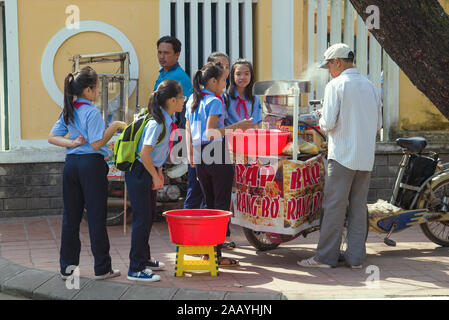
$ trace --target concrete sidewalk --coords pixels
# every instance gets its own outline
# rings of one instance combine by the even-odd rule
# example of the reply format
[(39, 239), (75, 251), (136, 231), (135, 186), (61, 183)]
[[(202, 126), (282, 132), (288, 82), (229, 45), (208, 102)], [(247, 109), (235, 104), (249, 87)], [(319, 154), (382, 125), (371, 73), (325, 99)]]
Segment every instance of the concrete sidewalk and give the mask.
[(266, 252), (258, 252), (248, 243), (239, 226), (232, 225), (232, 240), (236, 242), (237, 250), (223, 251), (225, 256), (240, 259), (240, 267), (220, 268), (218, 278), (203, 274), (190, 273), (182, 277), (174, 277), (174, 269), (176, 246), (170, 242), (167, 223), (157, 221), (153, 226), (150, 242), (153, 257), (166, 263), (166, 270), (157, 272), (163, 278), (159, 282), (144, 284), (126, 280), (129, 262), (130, 236), (130, 224), (125, 235), (122, 226), (108, 227), (111, 246), (110, 252), (114, 269), (121, 269), (122, 276), (114, 279), (102, 281), (93, 280), (93, 258), (91, 254), (87, 223), (83, 220), (80, 233), (82, 245), (80, 265), (80, 288), (69, 290), (59, 276), (59, 254), (61, 217), (40, 217), (36, 218), (0, 219), (0, 291), (19, 294), (34, 299), (106, 299), (110, 300), (143, 299), (186, 300), (271, 300), (294, 299), (359, 299), (429, 297), (449, 297), (449, 249), (440, 247), (427, 240), (417, 226), (392, 236), (398, 243), (396, 247), (388, 247), (383, 242), (384, 235), (370, 233), (367, 244), (367, 259), (362, 270), (353, 270), (343, 266), (332, 269), (305, 269), (298, 266), (296, 261), (313, 256), (320, 233), (310, 234), (306, 239), (302, 237), (281, 245), (278, 249)]

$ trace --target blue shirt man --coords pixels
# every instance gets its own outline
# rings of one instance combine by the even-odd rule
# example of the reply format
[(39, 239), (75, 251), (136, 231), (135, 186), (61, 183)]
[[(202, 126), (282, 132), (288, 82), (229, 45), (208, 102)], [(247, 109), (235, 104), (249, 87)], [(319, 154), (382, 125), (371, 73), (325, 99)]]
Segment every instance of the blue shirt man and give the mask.
[(189, 97), (193, 92), (192, 83), (190, 78), (182, 68), (177, 61), (176, 64), (167, 70), (166, 71), (163, 67), (159, 70), (160, 74), (155, 85), (154, 90), (155, 92), (160, 83), (166, 80), (175, 80), (179, 82), (183, 88), (183, 92), (185, 97)]
[[(154, 87), (154, 91), (156, 91), (159, 84), (165, 80), (174, 80), (179, 82), (183, 89), (183, 93), (185, 97), (189, 97), (192, 94), (193, 90), (191, 79), (181, 67), (178, 62), (181, 51), (181, 43), (177, 38), (169, 36), (164, 36), (158, 40), (157, 44), (158, 56), (158, 60), (161, 67), (159, 76)], [(176, 121), (179, 128), (185, 128), (185, 106), (181, 113), (176, 113)]]
[[(153, 89), (156, 90), (160, 82), (170, 79), (178, 81), (181, 85), (183, 89), (183, 93), (185, 97), (190, 97), (193, 91), (192, 83), (190, 78), (180, 66), (178, 62), (181, 50), (181, 42), (174, 37), (168, 36), (164, 36), (158, 40), (157, 44), (159, 65), (161, 65), (160, 74)], [(195, 170), (188, 165), (188, 188), (185, 202), (184, 209), (205, 208), (205, 203), (201, 188), (197, 179)], [(184, 129), (186, 120), (186, 107), (184, 106), (183, 111), (175, 114), (176, 120), (177, 127)]]

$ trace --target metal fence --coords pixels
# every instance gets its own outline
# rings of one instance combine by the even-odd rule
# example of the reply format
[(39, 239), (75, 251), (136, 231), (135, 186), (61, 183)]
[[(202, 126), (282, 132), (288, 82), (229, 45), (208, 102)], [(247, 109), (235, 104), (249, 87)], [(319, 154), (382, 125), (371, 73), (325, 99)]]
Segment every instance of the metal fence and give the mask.
[(160, 36), (169, 35), (176, 36), (183, 44), (179, 62), (190, 75), (205, 63), (209, 54), (216, 50), (227, 53), (233, 61), (239, 58), (245, 58), (252, 61), (253, 55), (253, 5), (258, 0), (160, 0)]

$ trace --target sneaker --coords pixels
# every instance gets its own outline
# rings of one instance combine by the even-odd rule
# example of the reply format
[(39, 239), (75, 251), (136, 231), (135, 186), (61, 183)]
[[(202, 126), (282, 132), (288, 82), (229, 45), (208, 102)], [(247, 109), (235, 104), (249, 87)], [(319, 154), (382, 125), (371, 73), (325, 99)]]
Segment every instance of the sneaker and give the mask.
[(165, 268), (165, 264), (162, 262), (158, 261), (153, 258), (150, 259), (152, 260), (149, 260), (146, 266), (148, 268), (154, 271), (158, 271), (166, 269)]
[(129, 280), (136, 281), (153, 282), (158, 281), (162, 278), (160, 276), (153, 273), (152, 274), (152, 270), (148, 269), (144, 269), (143, 271), (137, 272), (133, 272), (129, 271), (128, 274), (127, 279)]
[(67, 273), (60, 271), (60, 275), (62, 280), (67, 280), (72, 276), (73, 276), (74, 271), (73, 270), (69, 273)]
[(119, 270), (114, 270), (112, 268), (110, 272), (103, 275), (95, 276), (94, 279), (97, 280), (103, 280), (120, 276), (121, 274)]
[(297, 262), (298, 265), (303, 267), (307, 267), (324, 268), (332, 268), (332, 266), (327, 264), (321, 263), (316, 260), (315, 261), (315, 257), (310, 257), (312, 258), (302, 260)]
[(60, 272), (61, 279), (64, 280), (68, 280), (71, 275), (72, 277), (73, 271), (72, 274), (64, 275), (64, 274)]
[(346, 266), (352, 269), (362, 269), (363, 266), (361, 265), (353, 265), (346, 263)]

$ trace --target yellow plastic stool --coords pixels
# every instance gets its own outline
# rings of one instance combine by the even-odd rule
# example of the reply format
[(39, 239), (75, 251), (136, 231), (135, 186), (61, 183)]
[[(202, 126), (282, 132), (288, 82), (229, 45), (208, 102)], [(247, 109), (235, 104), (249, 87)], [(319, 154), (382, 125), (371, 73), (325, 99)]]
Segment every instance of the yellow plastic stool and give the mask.
[[(175, 272), (174, 276), (177, 277), (183, 276), (183, 272), (187, 271), (208, 270), (211, 276), (218, 276), (218, 263), (217, 259), (216, 246), (212, 245), (203, 246), (189, 245), (177, 245), (176, 263), (175, 268)], [(185, 260), (184, 257), (185, 254), (190, 255), (194, 254), (209, 255), (209, 260)]]

